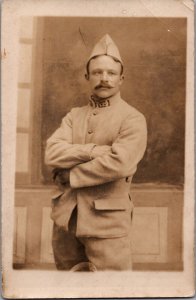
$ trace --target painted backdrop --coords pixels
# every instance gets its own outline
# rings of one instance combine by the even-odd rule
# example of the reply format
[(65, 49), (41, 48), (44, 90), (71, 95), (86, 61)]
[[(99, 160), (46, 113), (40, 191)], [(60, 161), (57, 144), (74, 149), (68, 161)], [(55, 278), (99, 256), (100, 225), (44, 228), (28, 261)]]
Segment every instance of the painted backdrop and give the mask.
[[(138, 170), (134, 178), (134, 183), (165, 183), (181, 185), (184, 180), (184, 141), (185, 119), (185, 86), (186, 52), (186, 19), (182, 18), (106, 18), (70, 17), (63, 18), (48, 17), (44, 19), (43, 38), (43, 94), (42, 117), (42, 159), (44, 154), (45, 141), (60, 124), (62, 117), (74, 106), (81, 106), (88, 102), (89, 93), (88, 84), (84, 78), (85, 64), (92, 48), (99, 39), (106, 33), (110, 35), (118, 46), (125, 66), (125, 79), (122, 89), (122, 98), (143, 113), (147, 119), (148, 131), (148, 145), (143, 161), (138, 165)], [(51, 182), (50, 172), (42, 161), (42, 173), (46, 184)]]

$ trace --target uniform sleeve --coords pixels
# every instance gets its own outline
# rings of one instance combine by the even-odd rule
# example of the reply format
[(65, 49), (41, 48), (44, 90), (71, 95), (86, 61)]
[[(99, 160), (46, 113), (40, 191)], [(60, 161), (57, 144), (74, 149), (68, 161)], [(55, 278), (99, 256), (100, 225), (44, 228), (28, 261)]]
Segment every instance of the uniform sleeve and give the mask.
[(62, 168), (69, 169), (78, 164), (83, 163), (91, 159), (91, 152), (95, 144), (73, 144), (72, 135), (72, 116), (70, 111), (62, 121), (61, 126), (53, 134), (47, 141), (45, 155), (45, 163), (50, 166), (54, 168)]
[(122, 124), (119, 134), (117, 138), (112, 145), (111, 149), (111, 153), (107, 153), (88, 162), (79, 165), (72, 168), (70, 172), (70, 184), (72, 188), (78, 188), (91, 186), (98, 185), (116, 180), (122, 178), (132, 176), (136, 171), (138, 162), (142, 159), (146, 148), (147, 140), (147, 130), (145, 118), (142, 114), (137, 114), (139, 115), (133, 117), (131, 116), (127, 117)]

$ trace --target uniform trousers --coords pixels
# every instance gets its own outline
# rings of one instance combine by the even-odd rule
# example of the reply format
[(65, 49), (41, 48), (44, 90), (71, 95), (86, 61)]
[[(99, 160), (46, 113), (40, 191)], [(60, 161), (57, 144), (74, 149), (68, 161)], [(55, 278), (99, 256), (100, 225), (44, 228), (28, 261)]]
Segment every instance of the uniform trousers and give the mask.
[(93, 264), (98, 271), (109, 270), (131, 270), (132, 266), (131, 259), (131, 234), (122, 237), (114, 238), (105, 238), (83, 237), (76, 237), (77, 209), (76, 206), (72, 214), (69, 222), (68, 231), (66, 231), (61, 227), (54, 224), (53, 231), (53, 238), (52, 243), (55, 261), (56, 266), (58, 270), (70, 270), (74, 266), (82, 262), (89, 262)]

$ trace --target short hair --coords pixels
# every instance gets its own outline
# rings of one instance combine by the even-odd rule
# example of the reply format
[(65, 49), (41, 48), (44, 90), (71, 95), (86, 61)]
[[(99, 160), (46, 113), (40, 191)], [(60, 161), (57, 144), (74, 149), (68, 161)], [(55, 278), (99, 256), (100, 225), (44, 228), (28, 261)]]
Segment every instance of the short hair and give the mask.
[[(87, 62), (86, 69), (88, 76), (89, 74), (89, 68), (91, 60), (96, 58), (102, 55), (97, 55), (95, 56), (94, 56)], [(110, 56), (114, 61), (120, 63), (121, 66), (121, 70), (120, 75), (122, 75), (124, 70), (124, 68), (121, 62), (116, 58), (112, 56)]]

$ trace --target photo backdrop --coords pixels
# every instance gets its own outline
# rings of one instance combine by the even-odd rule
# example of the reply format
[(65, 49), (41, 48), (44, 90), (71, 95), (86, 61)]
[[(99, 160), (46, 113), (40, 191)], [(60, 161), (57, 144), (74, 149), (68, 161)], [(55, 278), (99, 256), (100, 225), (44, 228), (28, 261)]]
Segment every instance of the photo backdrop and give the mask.
[(86, 17), (45, 17), (44, 21), (43, 36), (43, 92), (42, 115), (42, 173), (45, 183), (51, 183), (51, 172), (44, 164), (43, 160), (46, 140), (60, 124), (61, 120), (72, 107), (88, 104), (89, 92), (88, 82), (84, 79), (85, 65), (93, 46), (102, 36), (108, 33), (117, 45), (124, 63), (125, 77), (121, 92), (122, 98), (145, 115), (148, 128), (148, 145), (144, 158), (139, 164), (133, 182), (138, 183), (165, 183), (177, 185), (182, 185), (184, 181), (184, 142), (185, 120), (185, 91), (186, 59), (186, 18), (108, 18), (96, 17), (92, 18)]

